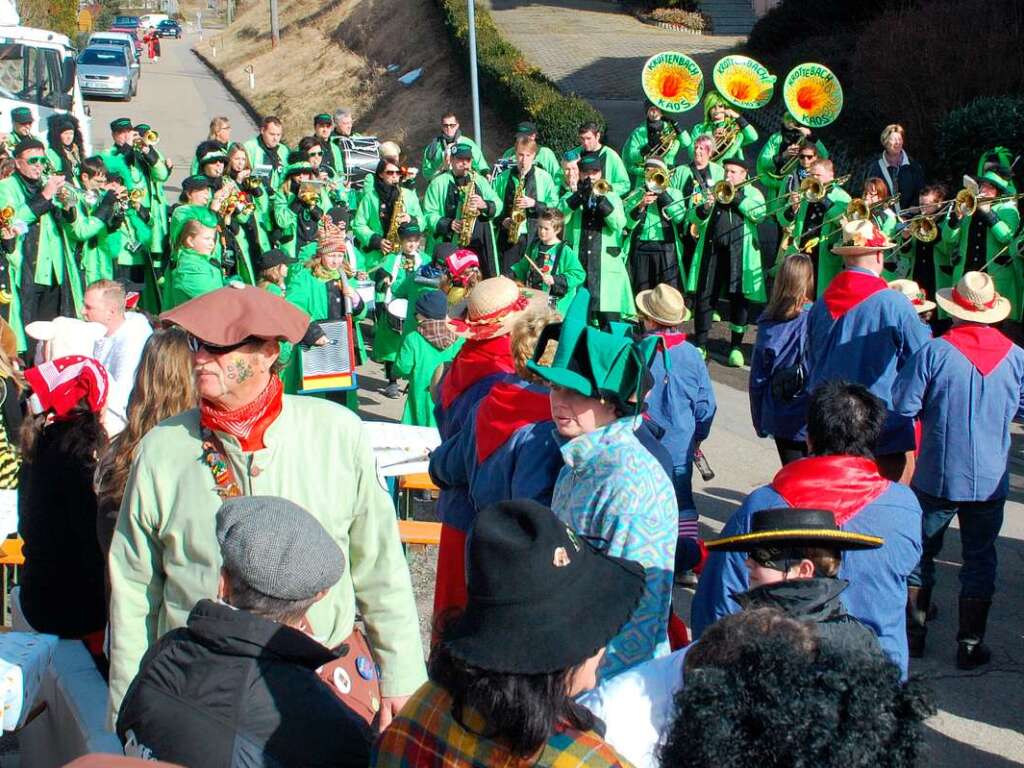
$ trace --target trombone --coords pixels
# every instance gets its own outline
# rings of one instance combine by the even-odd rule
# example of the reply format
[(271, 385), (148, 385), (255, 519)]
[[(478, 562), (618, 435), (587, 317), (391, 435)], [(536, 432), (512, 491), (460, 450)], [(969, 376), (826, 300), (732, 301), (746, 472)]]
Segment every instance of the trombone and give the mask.
[[(838, 177), (827, 183), (823, 183), (812, 177), (807, 177), (801, 181), (798, 191), (805, 200), (810, 203), (817, 203), (824, 199), (834, 186), (841, 186), (848, 182), (853, 174), (846, 174), (846, 175)], [(785, 197), (792, 193), (786, 193)]]
[(848, 205), (846, 211), (847, 217), (852, 220), (865, 220), (870, 219), (876, 209), (887, 207), (897, 202), (901, 194), (897, 193), (886, 198), (869, 205), (865, 202), (863, 198), (853, 198)]
[(965, 188), (958, 192), (954, 201), (955, 210), (961, 219), (972, 215), (976, 212), (978, 205), (991, 205), (1016, 200), (1024, 197), (1024, 193), (991, 197), (981, 196), (967, 188)]
[(720, 136), (713, 136), (714, 146), (710, 158), (711, 161), (716, 162), (721, 159), (728, 150), (732, 147), (740, 133), (740, 129), (736, 120), (732, 118), (727, 118), (721, 130), (722, 132)]
[(738, 184), (734, 184), (727, 180), (721, 180), (715, 183), (712, 189), (712, 194), (718, 204), (723, 205), (729, 205), (734, 201), (737, 191), (741, 188), (747, 185), (758, 181), (759, 177), (755, 176)]
[(666, 171), (660, 168), (651, 168), (645, 171), (644, 178), (644, 184), (631, 192), (623, 201), (623, 208), (631, 210), (642, 200), (643, 196), (648, 193), (655, 194), (660, 194), (667, 190), (670, 182), (670, 176)]

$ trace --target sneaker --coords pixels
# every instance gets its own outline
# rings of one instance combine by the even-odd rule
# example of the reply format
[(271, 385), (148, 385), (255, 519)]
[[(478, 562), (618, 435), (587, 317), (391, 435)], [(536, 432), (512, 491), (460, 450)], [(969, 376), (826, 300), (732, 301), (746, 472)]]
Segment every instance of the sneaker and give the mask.
[(382, 390), (382, 394), (389, 399), (397, 399), (401, 397), (401, 392), (397, 382), (391, 382)]
[(712, 317), (712, 321), (715, 322), (721, 322), (721, 316), (718, 311), (713, 311)]
[(743, 354), (740, 348), (734, 346), (730, 351), (727, 363), (729, 367), (734, 367), (738, 368), (743, 366), (745, 363)]

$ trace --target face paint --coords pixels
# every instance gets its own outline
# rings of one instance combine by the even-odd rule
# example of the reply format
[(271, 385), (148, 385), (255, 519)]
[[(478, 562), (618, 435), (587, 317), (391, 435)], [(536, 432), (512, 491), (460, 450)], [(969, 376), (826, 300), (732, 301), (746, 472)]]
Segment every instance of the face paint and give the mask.
[(237, 380), (240, 384), (253, 377), (254, 376), (254, 372), (250, 364), (246, 359), (240, 357), (235, 359), (233, 367), (237, 374)]

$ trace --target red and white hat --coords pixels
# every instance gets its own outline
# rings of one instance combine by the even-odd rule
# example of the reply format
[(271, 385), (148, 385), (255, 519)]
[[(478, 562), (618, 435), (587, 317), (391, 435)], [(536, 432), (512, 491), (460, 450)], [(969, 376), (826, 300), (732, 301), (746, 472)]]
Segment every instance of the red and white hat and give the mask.
[(469, 268), (479, 268), (479, 260), (476, 254), (472, 250), (465, 248), (461, 248), (448, 255), (445, 259), (445, 266), (452, 279), (459, 279)]
[(103, 412), (108, 393), (108, 375), (103, 365), (93, 358), (74, 355), (57, 358), (26, 370), (24, 375), (33, 392), (30, 403), (34, 412), (41, 413), (52, 411), (58, 420), (67, 416), (81, 400), (85, 399), (89, 408), (95, 413)]

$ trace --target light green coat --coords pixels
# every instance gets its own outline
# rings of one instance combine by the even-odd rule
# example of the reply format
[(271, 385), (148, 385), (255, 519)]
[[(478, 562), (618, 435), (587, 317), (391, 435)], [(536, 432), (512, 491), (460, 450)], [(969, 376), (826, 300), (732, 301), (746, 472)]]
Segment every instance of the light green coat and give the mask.
[[(646, 121), (633, 130), (623, 147), (621, 157), (631, 181), (634, 186), (638, 179), (642, 179), (644, 174), (645, 153), (649, 137)], [(661, 158), (670, 170), (676, 165), (678, 153), (684, 149), (689, 149), (692, 139), (688, 131), (681, 131), (673, 141), (668, 150)]]
[[(233, 436), (219, 432), (226, 458), (245, 495), (279, 495), (305, 508), (325, 526), (346, 556), (345, 570), (339, 582), (308, 613), (316, 638), (333, 648), (351, 633), (358, 608), (382, 672), (382, 693), (386, 696), (410, 695), (426, 678), (415, 603), (392, 502), (376, 476), (374, 458), (360, 420), (343, 408), (322, 399), (284, 396), (281, 415), (267, 428), (264, 449), (244, 454)], [(221, 504), (209, 467), (203, 464), (198, 409), (192, 409), (157, 426), (142, 439), (132, 466), (109, 555), (111, 649), (110, 686), (112, 707), (116, 712), (146, 650), (168, 630), (184, 626), (190, 610), (199, 599), (216, 597), (221, 558), (215, 536), (216, 514)]]
[[(435, 138), (424, 149), (420, 175), (429, 183), (440, 173), (445, 161), (444, 151), (446, 147), (439, 138)], [(488, 174), (490, 168), (479, 146), (473, 139), (461, 135), (454, 142), (458, 144), (466, 144), (471, 148), (472, 156), (472, 169), (482, 174)]]
[[(428, 240), (427, 251), (432, 252), (437, 242), (458, 242), (459, 232), (437, 233), (437, 225), (441, 220), (447, 218), (446, 207), (449, 189), (456, 182), (451, 172), (445, 172), (433, 179), (428, 186), (424, 197), (423, 206), (424, 225)], [(495, 206), (494, 215), (489, 219), (484, 219), (482, 214), (478, 221), (484, 222), (491, 230), (491, 254), (478, 254), (481, 264), (485, 258), (491, 259), (494, 266), (492, 271), (497, 274), (496, 234), (494, 230), (494, 221), (500, 221), (503, 207), (502, 200), (497, 195), (491, 185), (482, 174), (473, 174), (476, 193), (486, 202), (493, 202)], [(461, 192), (455, 213), (457, 217)]]
[[(595, 311), (620, 314), (624, 317), (635, 316), (635, 304), (626, 262), (629, 253), (622, 246), (622, 235), (626, 222), (621, 200), (617, 194), (611, 192), (606, 195), (614, 210), (604, 219), (601, 240), (601, 252), (599, 256), (599, 268), (595, 271), (593, 262), (586, 264), (587, 278), (585, 285), (596, 299)], [(575, 210), (569, 207), (568, 200), (574, 194), (570, 191), (561, 199), (560, 208), (566, 217), (563, 235), (563, 240), (573, 249), (582, 265), (583, 258), (579, 256), (581, 249), (582, 207)]]
[[(765, 217), (765, 202), (763, 194), (751, 185), (742, 189), (743, 196), (737, 207), (739, 215), (742, 219), (743, 235), (742, 266), (742, 291), (748, 300), (765, 303), (766, 299), (758, 237), (757, 226)], [(690, 272), (687, 277), (686, 288), (688, 293), (697, 293), (701, 262), (705, 254), (707, 225), (711, 218), (703, 219), (698, 215), (699, 206), (690, 207), (688, 216), (691, 223), (697, 224), (700, 234), (694, 254)]]
[[(781, 149), (783, 138), (781, 132), (774, 132), (768, 139), (758, 155), (756, 167), (757, 174), (769, 200), (778, 196), (783, 190), (783, 183), (786, 177), (778, 177), (775, 159)], [(829, 154), (824, 144), (819, 139), (815, 144), (820, 159), (827, 159)], [(798, 157), (792, 167), (792, 171), (796, 171), (799, 166)]]
[[(1012, 308), (1010, 318), (1019, 321), (1022, 316), (1022, 291), (1024, 287), (1024, 254), (1011, 245), (1020, 224), (1020, 214), (1014, 201), (992, 205), (992, 211), (998, 219), (997, 223), (987, 230), (985, 259), (990, 262), (986, 270), (993, 280), (997, 292), (1011, 301)], [(959, 281), (965, 268), (972, 215), (959, 220), (957, 227), (950, 227), (948, 217), (941, 227), (943, 241), (955, 247), (952, 281), (953, 286)], [(997, 257), (1001, 262), (1008, 259), (1009, 263), (998, 264)]]
[(452, 361), (465, 340), (459, 339), (445, 350), (440, 350), (431, 344), (417, 331), (413, 331), (404, 337), (395, 362), (394, 376), (408, 380), (408, 391), (401, 421), (404, 424), (435, 427), (436, 423), (434, 415), (434, 403), (430, 391), (430, 387), (434, 373), (439, 366)]
[[(822, 228), (811, 237), (818, 237), (817, 252), (816, 296), (820, 297), (833, 279), (843, 268), (842, 258), (832, 253), (830, 249), (841, 244), (840, 220), (851, 201), (850, 195), (839, 186), (832, 186), (827, 195), (832, 204), (825, 214)], [(789, 209), (788, 205), (784, 205), (777, 211), (777, 219), (783, 228), (792, 227), (791, 247), (787, 255), (798, 250), (802, 237), (809, 204), (807, 200), (803, 200), (792, 222), (784, 216)]]

